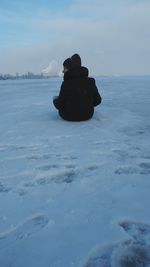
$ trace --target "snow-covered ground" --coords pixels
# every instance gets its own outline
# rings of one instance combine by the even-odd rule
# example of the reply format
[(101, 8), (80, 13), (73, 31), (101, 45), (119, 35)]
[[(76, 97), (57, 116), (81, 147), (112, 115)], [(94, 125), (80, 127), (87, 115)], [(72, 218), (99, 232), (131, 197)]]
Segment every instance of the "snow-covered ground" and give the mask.
[(149, 118), (150, 110), (150, 77), (104, 77), (95, 79), (103, 100), (102, 104), (96, 108), (94, 116), (91, 120), (84, 122), (67, 122), (58, 117), (57, 110), (53, 107), (52, 100), (53, 96), (58, 94), (62, 80), (58, 77), (47, 80), (32, 80), (0, 81), (0, 267), (142, 267), (150, 267), (150, 214), (149, 210), (150, 194), (150, 122)]

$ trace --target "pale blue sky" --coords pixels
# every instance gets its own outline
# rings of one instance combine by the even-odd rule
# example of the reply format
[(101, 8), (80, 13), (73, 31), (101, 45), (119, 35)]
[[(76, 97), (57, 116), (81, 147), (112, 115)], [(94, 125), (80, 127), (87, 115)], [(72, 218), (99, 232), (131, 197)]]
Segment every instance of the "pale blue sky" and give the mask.
[(149, 29), (150, 25), (150, 0), (98, 0), (52, 0), (4, 0), (0, 6), (0, 52), (1, 56), (0, 65), (0, 73), (21, 73), (31, 71), (39, 73), (55, 60), (58, 64), (58, 68), (60, 68), (64, 59), (77, 52), (81, 55), (83, 64), (89, 68), (91, 74), (150, 74), (150, 33)]

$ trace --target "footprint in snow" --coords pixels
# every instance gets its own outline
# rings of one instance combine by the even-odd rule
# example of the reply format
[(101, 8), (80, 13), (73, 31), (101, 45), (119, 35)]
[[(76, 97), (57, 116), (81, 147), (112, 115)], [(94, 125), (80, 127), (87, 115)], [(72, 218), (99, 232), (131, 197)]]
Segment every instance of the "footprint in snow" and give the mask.
[(39, 170), (43, 171), (47, 171), (52, 169), (56, 169), (60, 166), (56, 164), (51, 164), (53, 165), (44, 165), (37, 168)]
[(52, 183), (50, 182), (59, 183), (72, 183), (74, 181), (76, 174), (76, 173), (73, 169), (69, 169), (69, 170), (62, 171), (50, 174), (46, 174), (41, 177), (37, 179), (37, 184), (42, 185), (46, 185)]
[(129, 236), (129, 238), (128, 239), (121, 242), (118, 242), (114, 244), (109, 244), (111, 245), (101, 247), (91, 254), (86, 261), (82, 266), (83, 267), (150, 267), (150, 225), (144, 224), (144, 223), (125, 221), (123, 221), (119, 223), (119, 224)]
[(115, 174), (121, 175), (124, 174), (128, 175), (129, 174), (134, 174), (138, 173), (138, 169), (130, 166), (126, 166), (124, 167), (120, 167), (115, 170)]
[(1, 183), (0, 184), (0, 193), (6, 193), (10, 191), (10, 188), (7, 187)]
[(145, 243), (150, 246), (150, 225), (144, 224), (145, 223), (134, 222), (122, 221), (124, 222), (120, 222), (119, 224), (129, 235), (130, 236), (135, 240), (139, 242), (141, 242)]
[(11, 227), (11, 229), (7, 231), (0, 233), (0, 249), (3, 248), (4, 248), (12, 244), (17, 241), (27, 238), (33, 235), (37, 232), (41, 230), (48, 224), (49, 220), (45, 215), (39, 214), (35, 214), (35, 215), (26, 219), (26, 220), (15, 226)]
[(139, 165), (139, 166), (141, 169), (140, 173), (143, 174), (150, 174), (150, 162), (141, 162)]
[(52, 157), (51, 156), (50, 154), (42, 154), (44, 155), (37, 154), (33, 154), (29, 156), (27, 156), (28, 161), (29, 160), (35, 160), (33, 161), (40, 160), (48, 160)]
[(131, 166), (126, 166), (120, 167), (115, 170), (115, 174), (120, 174), (118, 175), (125, 174), (137, 174), (135, 173), (140, 174), (150, 174), (150, 162), (142, 162), (138, 164), (138, 167), (140, 168), (136, 168)]

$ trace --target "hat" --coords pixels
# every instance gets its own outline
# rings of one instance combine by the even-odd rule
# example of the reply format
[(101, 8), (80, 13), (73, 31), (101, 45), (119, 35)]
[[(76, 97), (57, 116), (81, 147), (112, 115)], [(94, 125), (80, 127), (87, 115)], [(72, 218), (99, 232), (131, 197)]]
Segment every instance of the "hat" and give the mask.
[(71, 58), (67, 58), (63, 63), (63, 66), (69, 70), (70, 69), (74, 66), (72, 66), (72, 62)]
[(80, 67), (81, 65), (81, 58), (77, 53), (75, 54), (71, 57), (73, 67)]

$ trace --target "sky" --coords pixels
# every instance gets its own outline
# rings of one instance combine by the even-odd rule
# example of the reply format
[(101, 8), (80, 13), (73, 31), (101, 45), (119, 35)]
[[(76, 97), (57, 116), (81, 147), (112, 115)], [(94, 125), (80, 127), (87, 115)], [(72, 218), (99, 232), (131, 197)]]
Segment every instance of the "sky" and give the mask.
[(49, 0), (4, 0), (0, 6), (0, 34), (1, 38), (0, 45), (0, 74), (9, 73), (14, 74), (18, 72), (21, 74), (30, 71), (36, 73), (40, 73), (44, 70), (52, 72), (56, 70), (61, 70), (63, 61), (75, 53), (79, 53), (82, 59), (82, 64), (88, 68), (91, 75), (150, 75), (150, 33), (149, 29), (150, 25), (150, 0), (62, 0), (64, 1), (56, 0), (55, 1)]

